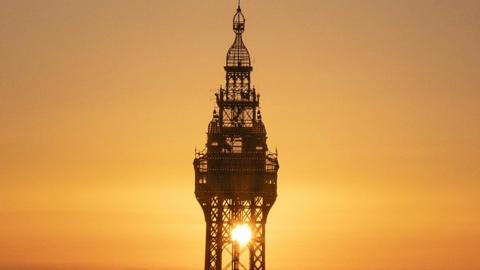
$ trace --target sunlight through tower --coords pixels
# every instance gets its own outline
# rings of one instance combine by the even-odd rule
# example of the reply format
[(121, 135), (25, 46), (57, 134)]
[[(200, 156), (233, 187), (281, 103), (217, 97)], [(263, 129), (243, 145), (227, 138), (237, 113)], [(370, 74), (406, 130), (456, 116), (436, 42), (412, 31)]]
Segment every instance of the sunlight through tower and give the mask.
[(250, 227), (246, 224), (240, 224), (242, 225), (237, 225), (232, 231), (231, 236), (233, 241), (236, 241), (242, 246), (246, 245), (251, 239), (251, 231)]
[(217, 106), (213, 112), (213, 118), (208, 127), (208, 138), (205, 150), (196, 153), (194, 161), (195, 177), (195, 195), (203, 210), (206, 222), (206, 243), (205, 270), (223, 270), (232, 269), (265, 270), (265, 227), (268, 213), (275, 201), (277, 194), (277, 172), (279, 167), (276, 153), (269, 152), (266, 141), (267, 136), (259, 108), (259, 95), (251, 85), (251, 76), (252, 68), (249, 53), (242, 40), (242, 35), (245, 29), (245, 18), (239, 5), (233, 20), (235, 39), (227, 54), (226, 61), (226, 84), (215, 93)]

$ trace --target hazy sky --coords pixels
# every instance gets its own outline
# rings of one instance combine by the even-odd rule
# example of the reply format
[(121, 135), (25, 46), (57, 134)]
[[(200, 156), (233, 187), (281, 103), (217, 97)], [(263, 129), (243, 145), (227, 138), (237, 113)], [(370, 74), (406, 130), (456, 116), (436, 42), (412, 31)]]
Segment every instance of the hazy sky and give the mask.
[[(480, 268), (480, 1), (404, 0), (298, 1), (244, 0), (243, 5), (248, 24), (243, 38), (253, 57), (255, 86), (262, 95), (262, 115), (267, 126), (270, 148), (278, 147), (280, 163), (278, 199), (271, 212), (267, 226), (267, 268), (273, 270), (471, 270)], [(224, 56), (234, 37), (230, 24), (236, 5), (234, 0), (122, 1), (67, 1), (0, 0), (0, 270), (50, 265), (68, 269), (201, 269), (203, 264), (205, 229), (202, 211), (195, 199), (192, 161), (195, 147), (203, 147), (214, 104), (214, 90), (224, 83)]]

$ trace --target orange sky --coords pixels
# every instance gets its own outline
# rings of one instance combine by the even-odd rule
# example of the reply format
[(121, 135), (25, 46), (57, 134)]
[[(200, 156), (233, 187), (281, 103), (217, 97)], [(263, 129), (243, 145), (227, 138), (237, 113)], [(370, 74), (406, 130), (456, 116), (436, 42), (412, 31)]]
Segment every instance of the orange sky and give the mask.
[[(376, 270), (467, 270), (480, 269), (480, 51), (480, 1), (301, 0), (297, 1), (245, 0), (243, 5), (248, 24), (244, 39), (253, 57), (255, 86), (262, 95), (262, 114), (268, 130), (270, 148), (278, 147), (280, 155), (279, 197), (270, 214), (267, 229), (267, 268), (273, 270)], [(225, 52), (234, 39), (230, 24), (235, 8), (234, 1), (205, 0), (157, 1), (57, 1), (1, 1), (0, 17), (0, 269), (28, 269), (47, 265), (65, 269), (166, 269), (191, 270), (203, 268), (204, 219), (193, 193), (194, 185), (192, 161), (195, 146), (202, 147), (214, 103), (214, 90), (222, 83)]]

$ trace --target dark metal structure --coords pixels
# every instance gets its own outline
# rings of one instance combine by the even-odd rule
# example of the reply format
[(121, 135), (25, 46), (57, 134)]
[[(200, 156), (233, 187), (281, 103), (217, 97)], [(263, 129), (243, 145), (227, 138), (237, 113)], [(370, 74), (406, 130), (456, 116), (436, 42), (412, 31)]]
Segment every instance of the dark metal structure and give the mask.
[[(226, 59), (226, 84), (215, 93), (217, 106), (213, 113), (213, 118), (208, 127), (208, 138), (205, 150), (196, 153), (194, 161), (195, 179), (195, 195), (204, 212), (206, 223), (206, 243), (205, 270), (247, 269), (252, 270), (265, 270), (265, 227), (269, 211), (276, 200), (277, 192), (277, 172), (279, 168), (277, 153), (268, 152), (266, 131), (259, 108), (260, 96), (251, 85), (251, 76), (252, 68), (249, 53), (242, 40), (242, 35), (245, 29), (245, 18), (239, 5), (233, 20), (233, 29), (235, 33), (235, 41), (228, 51)], [(253, 237), (244, 248), (234, 241), (231, 236), (233, 228), (239, 224), (248, 224)]]

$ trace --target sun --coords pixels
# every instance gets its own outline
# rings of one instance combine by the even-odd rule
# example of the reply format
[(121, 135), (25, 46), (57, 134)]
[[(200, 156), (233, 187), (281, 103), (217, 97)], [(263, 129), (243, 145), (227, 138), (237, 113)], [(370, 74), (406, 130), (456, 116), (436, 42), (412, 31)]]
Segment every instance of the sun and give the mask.
[(250, 227), (246, 224), (240, 224), (242, 225), (238, 225), (233, 229), (232, 234), (232, 240), (237, 242), (242, 246), (246, 245), (251, 239), (252, 237), (252, 233)]

